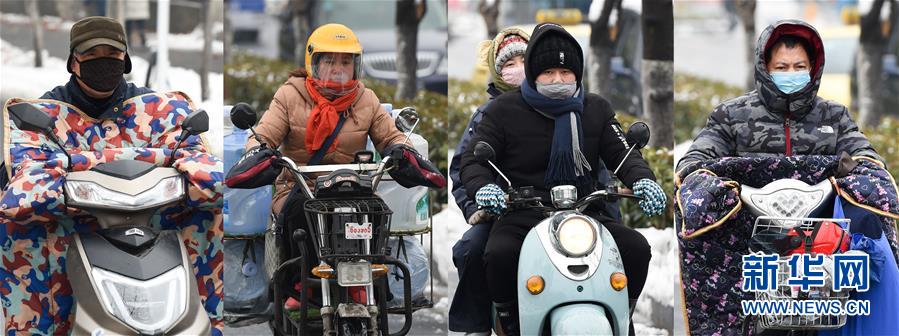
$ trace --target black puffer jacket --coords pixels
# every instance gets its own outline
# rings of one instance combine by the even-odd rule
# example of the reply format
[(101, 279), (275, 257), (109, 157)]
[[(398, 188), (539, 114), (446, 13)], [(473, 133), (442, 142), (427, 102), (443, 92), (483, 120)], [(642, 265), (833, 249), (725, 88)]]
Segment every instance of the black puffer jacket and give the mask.
[[(551, 186), (544, 185), (544, 178), (550, 154), (554, 130), (554, 120), (547, 117), (531, 108), (522, 97), (518, 89), (499, 95), (487, 108), (475, 134), (462, 156), (460, 175), (470, 198), (474, 199), (477, 191), (486, 184), (495, 183), (497, 175), (489, 165), (477, 161), (473, 154), (473, 146), (479, 141), (484, 141), (490, 144), (496, 152), (496, 165), (511, 181), (515, 187), (533, 186), (539, 195), (547, 200)], [(584, 154), (595, 170), (600, 159), (607, 167), (617, 167), (627, 150), (620, 124), (614, 117), (614, 113), (608, 101), (595, 94), (586, 94), (582, 119), (584, 145)], [(639, 152), (635, 151), (630, 154), (617, 176), (628, 186), (643, 178), (655, 180), (655, 176)], [(590, 172), (589, 176), (595, 179), (595, 172)]]
[[(759, 37), (756, 50), (757, 60), (755, 67), (756, 89), (742, 96), (723, 102), (712, 112), (704, 129), (699, 133), (686, 154), (678, 164), (678, 172), (699, 161), (727, 157), (753, 157), (799, 155), (836, 155), (844, 151), (854, 156), (866, 156), (882, 161), (850, 116), (847, 108), (839, 103), (820, 98), (817, 94), (824, 68), (825, 54), (820, 36), (813, 27), (799, 20), (782, 20), (766, 28)], [(777, 39), (785, 35), (792, 35), (804, 38), (813, 49), (811, 74), (812, 79), (806, 87), (791, 94), (785, 94), (777, 88), (767, 70), (765, 52), (773, 46)]]

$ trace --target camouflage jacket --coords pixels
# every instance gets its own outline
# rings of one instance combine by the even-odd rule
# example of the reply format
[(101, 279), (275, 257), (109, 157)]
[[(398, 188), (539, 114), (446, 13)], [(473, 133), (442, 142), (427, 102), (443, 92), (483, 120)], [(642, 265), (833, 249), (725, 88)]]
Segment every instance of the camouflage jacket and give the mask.
[[(882, 158), (877, 154), (850, 116), (847, 108), (841, 104), (818, 97), (817, 93), (823, 72), (825, 56), (821, 39), (813, 27), (799, 20), (782, 20), (768, 27), (760, 36), (757, 44), (755, 69), (756, 89), (744, 95), (724, 102), (717, 106), (709, 117), (706, 125), (697, 136), (688, 151), (678, 164), (677, 170), (681, 171), (700, 161), (728, 157), (770, 157), (800, 155), (835, 155), (846, 152), (852, 156), (867, 156), (882, 162)], [(814, 50), (811, 70), (812, 80), (802, 90), (789, 94), (782, 93), (774, 83), (766, 67), (765, 51), (771, 48), (776, 40), (783, 35), (795, 35), (806, 39)]]
[[(151, 93), (131, 98), (124, 103), (120, 114), (114, 119), (93, 119), (69, 103), (44, 99), (34, 100), (10, 99), (4, 107), (3, 116), (6, 127), (3, 152), (11, 178), (8, 188), (0, 200), (0, 228), (5, 234), (0, 236), (0, 255), (2, 259), (0, 270), (0, 292), (8, 333), (47, 334), (65, 334), (69, 332), (74, 315), (71, 289), (65, 274), (65, 256), (73, 233), (92, 231), (99, 228), (95, 217), (65, 206), (63, 188), (68, 158), (42, 134), (19, 130), (10, 120), (6, 106), (23, 102), (32, 104), (55, 119), (55, 133), (68, 146), (72, 159), (72, 171), (88, 170), (101, 163), (125, 159), (132, 159), (162, 164), (174, 148), (181, 131), (179, 124), (193, 109), (191, 101), (184, 94), (176, 92), (164, 94)], [(160, 209), (152, 224), (158, 229), (178, 229), (193, 263), (200, 295), (216, 329), (214, 334), (221, 334), (222, 324), (222, 177), (222, 162), (208, 153), (201, 137), (192, 136), (183, 141), (172, 167), (184, 173), (188, 180), (186, 202)]]

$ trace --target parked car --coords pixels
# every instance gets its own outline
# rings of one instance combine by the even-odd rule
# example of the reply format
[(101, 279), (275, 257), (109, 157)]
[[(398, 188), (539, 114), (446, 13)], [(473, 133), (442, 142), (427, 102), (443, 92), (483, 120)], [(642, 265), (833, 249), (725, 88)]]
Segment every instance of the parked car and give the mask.
[[(355, 32), (363, 47), (363, 70), (366, 77), (391, 83), (396, 83), (398, 75), (396, 62), (397, 56), (397, 42), (395, 21), (396, 1), (379, 1), (375, 7), (368, 1), (324, 0), (315, 5), (314, 26), (333, 22), (345, 24)], [(447, 45), (448, 27), (445, 1), (427, 0), (427, 9), (424, 17), (419, 24), (417, 56), (418, 63), (417, 70), (418, 84), (420, 88), (446, 95), (448, 84)]]

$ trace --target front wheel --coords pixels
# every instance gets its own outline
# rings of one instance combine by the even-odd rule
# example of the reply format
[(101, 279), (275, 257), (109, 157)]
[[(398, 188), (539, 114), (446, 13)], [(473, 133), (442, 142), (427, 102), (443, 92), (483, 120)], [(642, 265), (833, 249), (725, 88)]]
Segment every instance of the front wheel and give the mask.
[(343, 336), (368, 336), (368, 323), (367, 319), (361, 318), (348, 318), (344, 319), (340, 319), (338, 323), (339, 323), (339, 334)]

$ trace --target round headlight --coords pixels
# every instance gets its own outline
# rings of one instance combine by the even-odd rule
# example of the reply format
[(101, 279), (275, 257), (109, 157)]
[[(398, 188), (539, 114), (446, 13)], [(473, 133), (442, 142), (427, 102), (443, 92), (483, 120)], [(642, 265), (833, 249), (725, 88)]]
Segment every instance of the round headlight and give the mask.
[(595, 245), (596, 241), (596, 233), (592, 224), (585, 218), (581, 216), (572, 216), (561, 222), (557, 231), (558, 242), (564, 253), (572, 257), (578, 257), (583, 256), (591, 252)]

